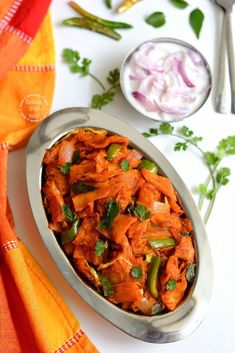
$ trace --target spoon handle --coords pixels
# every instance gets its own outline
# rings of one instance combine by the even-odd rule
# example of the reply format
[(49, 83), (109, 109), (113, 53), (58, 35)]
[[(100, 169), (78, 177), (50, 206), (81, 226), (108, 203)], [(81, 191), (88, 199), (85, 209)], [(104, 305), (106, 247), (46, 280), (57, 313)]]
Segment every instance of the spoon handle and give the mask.
[(231, 95), (231, 110), (232, 114), (235, 114), (235, 65), (234, 46), (233, 42), (232, 23), (232, 17), (231, 12), (232, 11), (228, 10), (225, 13), (225, 17), (227, 25), (227, 50), (228, 54), (229, 74), (230, 79)]
[(223, 16), (220, 43), (219, 53), (217, 67), (218, 67), (216, 87), (215, 106), (215, 111), (222, 114), (226, 113), (226, 73), (225, 69), (226, 59), (226, 25), (225, 16), (223, 13)]

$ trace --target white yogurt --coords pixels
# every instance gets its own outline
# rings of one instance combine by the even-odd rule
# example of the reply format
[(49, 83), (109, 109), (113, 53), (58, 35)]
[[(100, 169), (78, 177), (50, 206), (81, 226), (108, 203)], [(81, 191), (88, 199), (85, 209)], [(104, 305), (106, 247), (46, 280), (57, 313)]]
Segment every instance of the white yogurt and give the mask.
[(163, 121), (176, 121), (192, 114), (200, 108), (208, 97), (211, 86), (211, 79), (207, 64), (199, 52), (190, 47), (185, 43), (180, 44), (169, 41), (163, 42), (159, 41), (151, 41), (143, 44), (135, 51), (130, 56), (123, 66), (121, 75), (122, 81), (122, 88), (127, 99), (136, 109), (144, 115), (156, 120)]

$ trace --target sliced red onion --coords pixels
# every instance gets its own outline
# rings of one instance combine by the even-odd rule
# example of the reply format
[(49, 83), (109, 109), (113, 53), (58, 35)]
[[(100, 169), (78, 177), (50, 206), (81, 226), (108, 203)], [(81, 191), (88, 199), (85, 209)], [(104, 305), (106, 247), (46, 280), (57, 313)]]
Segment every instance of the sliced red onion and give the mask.
[(196, 66), (203, 66), (204, 64), (204, 62), (202, 58), (198, 53), (193, 50), (188, 50), (187, 53), (191, 60), (195, 65)]
[(172, 60), (174, 60), (176, 65), (178, 66), (178, 70), (184, 82), (187, 86), (191, 88), (195, 86), (194, 85), (189, 79), (187, 75), (184, 67), (182, 61), (178, 60), (176, 57)]
[(156, 112), (157, 110), (156, 105), (154, 103), (141, 93), (137, 91), (133, 92), (132, 93), (133, 97), (137, 99), (144, 107), (147, 112)]
[(169, 51), (165, 46), (158, 43), (157, 45), (152, 41), (141, 46), (132, 56), (130, 63), (129, 80), (131, 81), (132, 95), (141, 105), (147, 112), (157, 112), (163, 119), (167, 118), (167, 114), (182, 117), (189, 114), (196, 109), (207, 92), (210, 88), (209, 83), (209, 78), (206, 74), (206, 68), (203, 58), (196, 52), (192, 50), (181, 48)]

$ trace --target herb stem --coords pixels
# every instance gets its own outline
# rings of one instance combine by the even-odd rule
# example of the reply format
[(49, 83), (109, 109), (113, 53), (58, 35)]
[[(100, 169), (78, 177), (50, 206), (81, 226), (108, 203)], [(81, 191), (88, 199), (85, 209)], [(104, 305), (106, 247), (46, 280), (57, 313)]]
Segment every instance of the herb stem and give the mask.
[[(196, 144), (191, 141), (191, 140), (184, 137), (178, 134), (172, 133), (170, 135), (180, 139), (186, 141), (184, 142), (189, 143), (192, 145), (202, 154), (208, 168), (210, 174), (209, 175), (206, 180), (205, 184), (207, 187), (212, 180), (212, 183), (213, 189), (216, 189), (216, 182), (214, 174), (216, 170), (219, 163), (220, 162), (217, 163), (213, 169), (211, 167), (209, 163), (207, 163), (206, 155), (204, 151)], [(214, 205), (217, 191), (216, 192), (209, 204), (208, 208), (205, 215), (204, 220), (205, 224), (206, 224), (208, 220)], [(202, 208), (205, 197), (205, 195), (200, 195), (200, 196), (198, 203), (198, 207), (200, 211)], [(163, 133), (159, 133), (159, 135), (164, 135)]]
[(216, 200), (216, 196), (221, 186), (220, 184), (219, 186), (217, 186), (215, 193), (212, 199), (211, 199), (208, 207), (204, 217), (204, 223), (207, 224), (209, 218), (211, 213), (214, 206), (215, 200)]
[(118, 81), (118, 83), (111, 86), (106, 92), (108, 93), (115, 89), (116, 88), (120, 87), (120, 83)]
[(102, 89), (102, 90), (106, 91), (106, 89), (102, 82), (101, 82), (96, 76), (89, 72), (88, 75), (95, 80)]

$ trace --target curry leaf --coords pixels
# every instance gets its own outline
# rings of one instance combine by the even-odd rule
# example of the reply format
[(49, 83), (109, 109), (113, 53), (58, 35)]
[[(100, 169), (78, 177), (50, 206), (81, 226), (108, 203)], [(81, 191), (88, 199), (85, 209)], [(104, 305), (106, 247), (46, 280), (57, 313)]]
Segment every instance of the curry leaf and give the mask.
[(170, 0), (171, 3), (178, 8), (183, 9), (187, 7), (188, 5), (188, 3), (186, 1), (182, 0)]
[(199, 9), (198, 8), (194, 10), (190, 13), (189, 19), (190, 23), (190, 24), (193, 30), (196, 35), (197, 38), (199, 38), (201, 30), (204, 20), (204, 16), (203, 12)]
[(105, 0), (105, 4), (110, 10), (112, 7), (112, 0)]
[(155, 12), (146, 18), (146, 22), (150, 25), (156, 28), (163, 26), (165, 23), (166, 22), (164, 13), (160, 12)]

